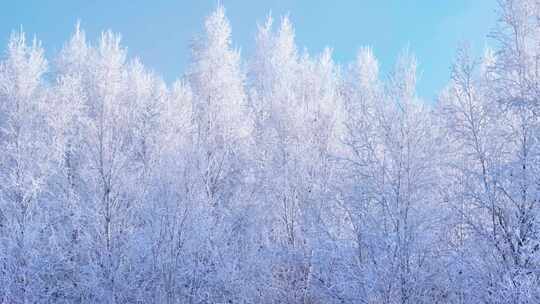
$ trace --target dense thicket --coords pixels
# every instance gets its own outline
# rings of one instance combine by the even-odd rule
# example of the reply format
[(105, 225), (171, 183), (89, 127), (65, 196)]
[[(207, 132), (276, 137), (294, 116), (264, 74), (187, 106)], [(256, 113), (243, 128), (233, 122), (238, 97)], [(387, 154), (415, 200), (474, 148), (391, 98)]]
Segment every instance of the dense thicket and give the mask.
[(0, 303), (470, 303), (540, 303), (540, 4), (535, 0), (499, 0), (499, 23), (491, 35), (494, 48), (478, 59), (471, 55), (466, 45), (459, 46), (448, 84), (435, 103), (425, 103), (415, 93), (417, 60), (405, 49), (390, 74), (380, 77), (378, 62), (369, 48), (360, 49), (356, 61), (343, 68), (333, 62), (330, 49), (317, 56), (296, 50), (293, 27), (286, 17), (276, 27), (271, 18), (258, 28), (253, 56), (244, 61), (231, 44), (231, 28), (220, 6), (204, 22), (204, 34), (193, 41), (191, 64), (181, 79), (170, 86), (136, 60), (129, 60), (117, 34), (104, 32), (98, 42), (89, 43), (80, 27), (50, 63), (38, 41), (27, 42), (24, 32), (13, 32), (0, 63)]

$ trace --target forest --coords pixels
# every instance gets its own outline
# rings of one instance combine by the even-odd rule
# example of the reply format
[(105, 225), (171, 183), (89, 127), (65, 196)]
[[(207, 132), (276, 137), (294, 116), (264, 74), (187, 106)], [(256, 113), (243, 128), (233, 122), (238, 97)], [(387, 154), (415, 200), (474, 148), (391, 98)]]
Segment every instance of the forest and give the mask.
[(244, 59), (233, 45), (230, 25), (222, 5), (209, 14), (192, 44), (189, 68), (170, 84), (137, 59), (129, 57), (118, 34), (105, 30), (97, 41), (89, 41), (79, 23), (56, 56), (47, 59), (39, 39), (28, 39), (22, 30), (13, 32), (0, 58), (0, 303), (269, 303), (313, 304), (334, 303), (540, 303), (540, 3), (536, 0), (497, 0), (498, 25), (489, 34), (491, 47), (477, 58), (466, 43), (457, 45), (447, 84), (434, 101), (423, 100), (416, 94), (417, 58), (405, 48), (391, 72), (383, 74), (371, 47), (362, 47), (353, 62), (343, 65), (333, 61), (331, 48), (313, 55), (296, 45), (293, 25), (287, 16), (268, 20), (258, 25), (253, 54)]

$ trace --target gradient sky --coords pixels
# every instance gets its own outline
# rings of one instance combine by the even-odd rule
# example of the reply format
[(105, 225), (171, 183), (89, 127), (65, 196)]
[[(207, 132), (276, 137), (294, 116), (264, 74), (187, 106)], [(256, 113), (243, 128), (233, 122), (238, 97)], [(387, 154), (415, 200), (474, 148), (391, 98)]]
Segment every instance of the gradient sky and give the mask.
[[(456, 48), (460, 42), (468, 41), (476, 55), (481, 55), (483, 48), (491, 43), (487, 36), (495, 24), (496, 0), (350, 0), (346, 1), (298, 0), (269, 0), (265, 1), (243, 0), (221, 0), (232, 26), (234, 45), (242, 50), (243, 57), (247, 59), (253, 47), (257, 23), (262, 23), (269, 12), (278, 20), (281, 15), (288, 13), (295, 27), (298, 49), (306, 48), (311, 53), (321, 52), (326, 45), (334, 49), (334, 60), (344, 65), (354, 60), (356, 53), (361, 46), (370, 45), (380, 62), (383, 74), (391, 69), (399, 52), (406, 46), (418, 57), (420, 76), (418, 87), (419, 95), (428, 101), (432, 100), (449, 79), (450, 67)], [(53, 1), (35, 0), (7, 0), (0, 4), (0, 40), (4, 48), (12, 30), (23, 27), (29, 36), (36, 35), (46, 49), (49, 58), (57, 53), (72, 32), (78, 18), (89, 39), (95, 41), (102, 30), (111, 29), (122, 34), (124, 46), (128, 47), (129, 55), (140, 57), (147, 66), (159, 73), (169, 82), (181, 76), (189, 60), (188, 44), (194, 34), (201, 32), (204, 18), (216, 7), (217, 0), (157, 0), (153, 1), (131, 0), (57, 0)]]

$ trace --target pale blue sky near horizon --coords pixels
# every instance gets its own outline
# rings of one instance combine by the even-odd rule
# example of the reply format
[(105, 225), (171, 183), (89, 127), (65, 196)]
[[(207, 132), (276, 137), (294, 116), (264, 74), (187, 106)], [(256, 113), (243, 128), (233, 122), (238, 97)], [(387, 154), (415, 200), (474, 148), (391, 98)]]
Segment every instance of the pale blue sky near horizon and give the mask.
[[(403, 48), (408, 47), (417, 57), (419, 64), (418, 94), (428, 102), (433, 101), (439, 91), (449, 81), (451, 65), (457, 46), (464, 41), (469, 42), (475, 55), (480, 56), (485, 46), (492, 44), (487, 36), (496, 24), (496, 0), (359, 0), (355, 1), (279, 0), (257, 1), (221, 0), (232, 27), (232, 38), (234, 46), (241, 49), (245, 61), (253, 49), (257, 23), (263, 23), (270, 11), (277, 22), (281, 16), (288, 14), (295, 27), (297, 45), (300, 50), (306, 49), (312, 54), (320, 52), (327, 46), (333, 49), (334, 60), (344, 66), (353, 61), (359, 48), (363, 46), (371, 46), (380, 63), (382, 73), (386, 74), (393, 66), (398, 55)], [(90, 41), (96, 41), (101, 31), (109, 29), (121, 33), (123, 45), (127, 47), (130, 57), (139, 57), (146, 66), (158, 73), (169, 83), (183, 75), (189, 62), (189, 41), (202, 30), (204, 18), (216, 7), (218, 0), (189, 1), (185, 0), (158, 0), (154, 1), (128, 0), (109, 1), (103, 0), (70, 1), (66, 0), (47, 1), (33, 0), (17, 0), (0, 3), (0, 42), (3, 50), (11, 32), (22, 27), (29, 37), (35, 36), (42, 41), (49, 60), (57, 53), (73, 32), (75, 23), (79, 20)]]

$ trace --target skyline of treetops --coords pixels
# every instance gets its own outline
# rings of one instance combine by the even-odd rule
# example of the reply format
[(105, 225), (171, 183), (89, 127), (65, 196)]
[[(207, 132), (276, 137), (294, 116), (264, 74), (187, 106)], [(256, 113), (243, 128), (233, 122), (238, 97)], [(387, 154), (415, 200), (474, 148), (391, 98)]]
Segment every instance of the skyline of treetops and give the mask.
[(336, 64), (330, 47), (312, 54), (296, 42), (294, 26), (288, 17), (269, 18), (257, 26), (252, 54), (246, 56), (233, 45), (231, 26), (221, 3), (205, 18), (202, 28), (189, 45), (190, 62), (174, 82), (166, 81), (138, 58), (130, 56), (119, 34), (105, 30), (96, 41), (89, 40), (79, 22), (61, 49), (49, 56), (38, 39), (28, 39), (23, 30), (13, 31), (0, 59), (0, 303), (378, 303), (539, 303), (540, 299), (540, 77), (540, 3), (535, 0), (497, 0), (498, 23), (489, 34), (495, 47), (476, 57), (469, 43), (456, 44), (454, 60), (446, 77), (448, 82), (431, 103), (418, 96), (419, 62), (409, 47), (402, 50), (390, 72), (384, 72), (371, 46), (359, 47), (355, 60), (345, 64)]

